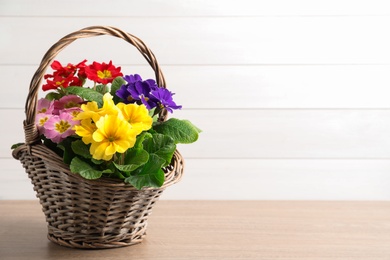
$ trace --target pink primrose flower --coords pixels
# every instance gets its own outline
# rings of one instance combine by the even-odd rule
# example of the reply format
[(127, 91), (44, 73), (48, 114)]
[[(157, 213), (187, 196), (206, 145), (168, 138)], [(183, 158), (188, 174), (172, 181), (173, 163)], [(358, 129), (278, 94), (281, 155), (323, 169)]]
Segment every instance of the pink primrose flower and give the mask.
[(53, 102), (47, 99), (43, 98), (42, 98), (38, 100), (37, 109), (37, 114), (43, 113), (44, 114), (52, 114), (54, 108), (53, 103)]
[(78, 124), (78, 121), (75, 121), (70, 113), (65, 113), (63, 112), (58, 115), (54, 115), (50, 118), (48, 119), (44, 125), (45, 130), (44, 131), (45, 136), (50, 139), (54, 142), (56, 143), (60, 143), (62, 141), (67, 137), (72, 135), (76, 132), (73, 129), (74, 126)]
[(74, 121), (76, 121), (77, 124), (79, 124), (80, 120), (76, 120), (74, 119), (81, 111), (82, 113), (82, 109), (79, 107), (72, 107), (70, 108), (63, 109), (62, 108), (61, 113), (67, 113), (71, 115)]
[(45, 134), (45, 127), (44, 127), (46, 123), (52, 116), (51, 114), (42, 113), (38, 113), (37, 115), (36, 113), (35, 121), (39, 134)]

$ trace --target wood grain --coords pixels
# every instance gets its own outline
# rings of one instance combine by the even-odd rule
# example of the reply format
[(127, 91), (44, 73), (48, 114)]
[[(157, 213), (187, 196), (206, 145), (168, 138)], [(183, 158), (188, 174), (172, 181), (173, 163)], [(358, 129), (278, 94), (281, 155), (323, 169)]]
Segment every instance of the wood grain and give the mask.
[(390, 214), (390, 202), (367, 202), (287, 201), (164, 201), (158, 202), (149, 221), (147, 238), (141, 244), (125, 248), (102, 250), (79, 250), (60, 247), (47, 240), (44, 218), (37, 201), (0, 201), (0, 259), (130, 259), (157, 259), (161, 260), (188, 259), (305, 259), (315, 260), (336, 259), (342, 260), (349, 259), (368, 259), (385, 260), (390, 258), (390, 228), (389, 224)]
[[(158, 19), (158, 30), (156, 30), (156, 21), (147, 17), (138, 18), (92, 17), (64, 18), (63, 23), (57, 23), (57, 18), (39, 17), (0, 17), (0, 33), (7, 36), (0, 39), (0, 48), (1, 64), (36, 64), (47, 50), (64, 35), (87, 26), (98, 24), (116, 26), (141, 38), (153, 51), (161, 64), (226, 65), (293, 64), (390, 64), (390, 37), (385, 32), (390, 21), (390, 16), (347, 17), (343, 16), (321, 17), (253, 17), (248, 17), (181, 17)], [(104, 37), (80, 40), (68, 47), (61, 56), (61, 60), (76, 61), (85, 59), (94, 60), (112, 60), (119, 64), (124, 64), (130, 60), (135, 60), (137, 64), (145, 64), (141, 57), (129, 46), (117, 39)], [(27, 42), (23, 39), (28, 39), (28, 48), (25, 48)]]
[(388, 15), (388, 1), (382, 0), (359, 1), (349, 0), (329, 0), (325, 2), (320, 2), (304, 0), (297, 0), (293, 1), (285, 0), (275, 0), (271, 1), (263, 0), (245, 0), (237, 1), (215, 0), (211, 1), (205, 0), (188, 1), (172, 0), (149, 0), (143, 4), (136, 4), (136, 1), (122, 0), (118, 0), (110, 2), (110, 8), (98, 8), (107, 3), (103, 0), (85, 0), (81, 2), (76, 0), (67, 0), (68, 5), (63, 5), (54, 12), (52, 5), (48, 5), (45, 0), (36, 0), (33, 2), (21, 0), (2, 0), (0, 3), (0, 15), (7, 16), (48, 16), (75, 17), (82, 16), (93, 17), (110, 16), (114, 17), (125, 16), (137, 17), (142, 16), (161, 17), (184, 16), (256, 16), (260, 15), (264, 16), (319, 15)]

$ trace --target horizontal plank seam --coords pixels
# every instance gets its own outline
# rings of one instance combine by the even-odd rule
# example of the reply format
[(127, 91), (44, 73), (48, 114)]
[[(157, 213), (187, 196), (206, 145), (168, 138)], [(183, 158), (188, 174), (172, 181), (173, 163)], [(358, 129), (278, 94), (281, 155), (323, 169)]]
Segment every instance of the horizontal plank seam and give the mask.
[(38, 15), (0, 15), (0, 18), (58, 18), (71, 18), (80, 19), (97, 18), (108, 19), (117, 18), (138, 19), (143, 18), (147, 19), (154, 18), (164, 19), (179, 18), (190, 18), (188, 19), (197, 18), (219, 18), (217, 19), (238, 18), (291, 18), (323, 18), (354, 17), (390, 17), (390, 14), (294, 14), (262, 15), (250, 15), (244, 14), (232, 15), (228, 14), (224, 15), (164, 15), (134, 15), (130, 16), (122, 15), (110, 15), (106, 16), (98, 15), (92, 15), (84, 16), (78, 15), (42, 15), (36, 14)]

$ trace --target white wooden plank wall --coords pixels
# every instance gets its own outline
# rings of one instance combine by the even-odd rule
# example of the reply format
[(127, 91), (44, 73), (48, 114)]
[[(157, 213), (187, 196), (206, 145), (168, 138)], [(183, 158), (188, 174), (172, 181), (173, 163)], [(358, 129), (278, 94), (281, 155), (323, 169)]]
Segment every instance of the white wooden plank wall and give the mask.
[[(390, 30), (390, 3), (385, 0), (330, 0), (324, 1), (290, 0), (194, 0), (190, 1), (168, 0), (131, 1), (69, 0), (65, 6), (62, 1), (34, 0), (0, 0), (0, 69), (2, 77), (2, 92), (0, 96), (1, 146), (0, 199), (34, 199), (32, 187), (19, 162), (12, 159), (9, 148), (12, 143), (23, 141), (22, 121), (24, 116), (23, 107), (30, 79), (45, 51), (61, 37), (68, 33), (90, 25), (109, 25), (116, 26), (142, 38), (155, 53), (163, 69), (170, 89), (177, 94), (176, 101), (185, 107), (175, 116), (190, 119), (204, 130), (198, 143), (179, 147), (186, 160), (186, 171), (182, 182), (168, 189), (162, 199), (272, 199), (369, 200), (390, 200)], [(85, 58), (100, 61), (112, 60), (126, 71), (152, 77), (153, 73), (134, 49), (126, 43), (111, 37), (99, 37), (76, 41), (57, 57), (64, 62), (77, 62)]]

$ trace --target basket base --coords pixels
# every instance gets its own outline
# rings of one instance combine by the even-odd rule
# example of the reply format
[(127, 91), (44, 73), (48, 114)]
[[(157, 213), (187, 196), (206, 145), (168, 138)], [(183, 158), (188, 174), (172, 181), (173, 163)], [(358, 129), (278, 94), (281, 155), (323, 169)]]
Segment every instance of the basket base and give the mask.
[(131, 241), (127, 241), (125, 240), (121, 241), (107, 242), (102, 242), (100, 243), (96, 242), (94, 243), (82, 242), (66, 241), (62, 239), (49, 234), (47, 236), (48, 239), (58, 245), (71, 248), (86, 249), (104, 249), (117, 248), (122, 247), (129, 246), (141, 243), (146, 234), (146, 233), (143, 235), (135, 239), (131, 239)]

